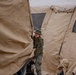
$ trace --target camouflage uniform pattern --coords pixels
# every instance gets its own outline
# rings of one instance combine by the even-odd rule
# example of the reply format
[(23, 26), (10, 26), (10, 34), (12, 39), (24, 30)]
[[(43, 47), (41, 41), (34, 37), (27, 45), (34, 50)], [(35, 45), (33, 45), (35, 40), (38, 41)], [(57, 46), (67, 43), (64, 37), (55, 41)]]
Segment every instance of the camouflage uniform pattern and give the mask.
[(41, 72), (41, 66), (43, 53), (43, 43), (44, 45), (43, 40), (41, 37), (37, 38), (36, 39), (34, 35), (33, 40), (33, 45), (35, 49), (34, 55), (36, 60), (35, 61), (36, 69), (37, 75), (42, 75)]

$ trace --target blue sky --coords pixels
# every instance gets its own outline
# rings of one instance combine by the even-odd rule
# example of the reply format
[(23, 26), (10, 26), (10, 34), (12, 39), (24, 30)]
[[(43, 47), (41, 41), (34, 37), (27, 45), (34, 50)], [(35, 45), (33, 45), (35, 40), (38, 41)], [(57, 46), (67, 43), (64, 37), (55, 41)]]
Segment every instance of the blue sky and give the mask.
[(59, 5), (70, 6), (76, 6), (76, 0), (29, 0), (30, 1), (30, 5), (33, 7), (44, 6), (48, 5), (47, 6), (55, 5)]

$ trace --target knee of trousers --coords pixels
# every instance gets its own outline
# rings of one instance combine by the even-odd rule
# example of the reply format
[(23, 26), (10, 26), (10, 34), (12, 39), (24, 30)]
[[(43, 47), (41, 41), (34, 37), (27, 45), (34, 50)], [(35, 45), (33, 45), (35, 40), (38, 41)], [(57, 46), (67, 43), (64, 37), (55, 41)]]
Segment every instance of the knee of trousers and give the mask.
[(41, 71), (41, 67), (36, 67), (36, 72), (40, 72)]

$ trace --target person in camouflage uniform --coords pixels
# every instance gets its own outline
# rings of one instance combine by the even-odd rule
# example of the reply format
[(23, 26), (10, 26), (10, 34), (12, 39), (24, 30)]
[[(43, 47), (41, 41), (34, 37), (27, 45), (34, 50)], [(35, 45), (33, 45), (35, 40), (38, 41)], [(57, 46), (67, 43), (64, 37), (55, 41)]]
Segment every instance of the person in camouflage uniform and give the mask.
[(35, 33), (36, 34), (32, 37), (33, 41), (33, 48), (35, 49), (34, 54), (35, 59), (35, 63), (37, 75), (42, 75), (41, 72), (41, 66), (43, 53), (43, 39), (41, 37), (41, 31), (40, 30), (36, 30)]

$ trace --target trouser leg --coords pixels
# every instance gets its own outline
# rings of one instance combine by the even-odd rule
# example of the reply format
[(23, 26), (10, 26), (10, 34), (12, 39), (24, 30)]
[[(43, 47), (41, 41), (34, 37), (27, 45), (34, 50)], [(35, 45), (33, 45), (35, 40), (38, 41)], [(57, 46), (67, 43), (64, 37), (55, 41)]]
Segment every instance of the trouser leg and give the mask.
[(41, 72), (41, 68), (42, 58), (42, 54), (40, 54), (36, 59), (35, 66), (36, 64), (36, 69), (37, 75), (42, 75)]

